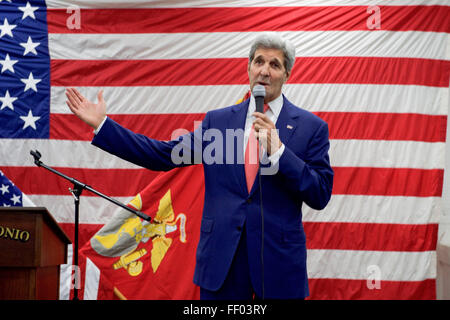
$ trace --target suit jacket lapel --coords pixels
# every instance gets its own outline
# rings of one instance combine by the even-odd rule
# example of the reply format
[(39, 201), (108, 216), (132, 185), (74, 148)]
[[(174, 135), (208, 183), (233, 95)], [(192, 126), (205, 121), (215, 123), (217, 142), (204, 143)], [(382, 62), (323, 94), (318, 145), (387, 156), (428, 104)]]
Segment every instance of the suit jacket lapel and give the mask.
[(297, 126), (297, 123), (295, 119), (299, 116), (295, 112), (295, 107), (283, 96), (283, 106), (279, 115), (276, 123), (276, 127), (279, 131), (279, 137), (283, 144), (287, 145), (291, 137)]

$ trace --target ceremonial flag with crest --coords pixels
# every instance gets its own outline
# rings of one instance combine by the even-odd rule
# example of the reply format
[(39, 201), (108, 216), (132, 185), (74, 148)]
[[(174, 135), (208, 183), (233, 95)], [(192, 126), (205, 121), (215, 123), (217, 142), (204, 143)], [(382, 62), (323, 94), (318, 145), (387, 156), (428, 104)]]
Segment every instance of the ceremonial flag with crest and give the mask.
[(199, 239), (199, 228), (203, 206), (204, 188), (203, 170), (201, 166), (197, 165), (178, 169), (162, 174), (136, 196), (128, 205), (150, 216), (152, 220), (148, 222), (123, 209), (118, 209), (110, 221), (103, 226), (82, 249), (82, 254), (88, 261), (85, 282), (89, 292), (83, 296), (86, 298), (98, 298), (99, 294), (95, 294), (98, 288), (110, 288), (119, 298), (134, 299), (199, 299), (199, 289), (193, 282), (196, 246)]
[[(0, 168), (36, 205), (46, 207), (72, 239), (74, 231), (73, 198), (69, 191), (70, 183), (34, 165), (29, 150), (41, 151), (43, 162), (127, 204), (160, 174), (143, 169), (105, 153), (91, 145), (92, 129), (73, 116), (65, 103), (65, 87), (76, 87), (89, 99), (95, 101), (98, 90), (103, 89), (109, 116), (131, 130), (160, 140), (169, 140), (174, 130), (180, 128), (190, 130), (210, 110), (231, 105), (248, 90), (247, 64), (250, 44), (260, 32), (273, 31), (290, 40), (296, 48), (296, 61), (290, 77), (283, 90), (289, 101), (327, 120), (330, 131), (330, 159), (335, 173), (333, 195), (326, 209), (318, 213), (304, 205), (303, 218), (308, 250), (308, 271), (311, 299), (434, 299), (436, 286), (436, 246), (442, 198), (449, 93), (450, 57), (449, 49), (450, 11), (448, 0), (337, 1), (331, 0), (220, 0), (164, 1), (156, 0), (112, 1), (108, 0), (2, 0), (0, 4)], [(88, 192), (83, 192), (80, 204), (80, 244), (87, 242), (106, 224), (115, 218), (116, 206)], [(178, 230), (166, 234), (172, 241), (154, 276), (159, 276), (174, 249), (185, 245), (176, 234)], [(136, 248), (145, 250), (141, 276), (152, 266), (153, 240), (140, 241)], [(174, 215), (185, 213), (187, 226), (191, 222), (188, 208), (177, 209), (179, 195), (171, 192)], [(122, 256), (102, 256), (92, 248), (100, 260), (116, 263)], [(122, 267), (116, 270), (108, 266), (111, 276), (118, 274), (133, 277)], [(165, 193), (154, 199), (153, 215)], [(196, 193), (187, 181), (185, 191)], [(182, 266), (174, 266), (169, 272), (179, 272)], [(160, 237), (160, 247), (168, 241)]]

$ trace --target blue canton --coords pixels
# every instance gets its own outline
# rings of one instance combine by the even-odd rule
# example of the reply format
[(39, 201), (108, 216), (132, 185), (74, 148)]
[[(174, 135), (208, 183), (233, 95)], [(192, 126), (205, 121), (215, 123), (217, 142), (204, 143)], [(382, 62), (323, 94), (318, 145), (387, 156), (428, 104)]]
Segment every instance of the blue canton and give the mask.
[(0, 169), (0, 207), (23, 206), (23, 199), (22, 192), (5, 176)]
[(0, 138), (28, 138), (49, 139), (50, 99), (50, 60), (48, 46), (48, 39), (47, 18), (45, 1), (38, 1), (0, 0)]

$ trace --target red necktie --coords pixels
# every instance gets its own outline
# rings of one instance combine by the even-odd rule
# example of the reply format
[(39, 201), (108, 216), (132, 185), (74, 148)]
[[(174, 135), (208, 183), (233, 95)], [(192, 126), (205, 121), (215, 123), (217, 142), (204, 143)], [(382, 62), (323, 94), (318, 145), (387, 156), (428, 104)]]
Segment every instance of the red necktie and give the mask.
[[(245, 152), (245, 157), (244, 161), (246, 180), (248, 191), (250, 193), (252, 187), (258, 171), (259, 165), (259, 144), (255, 136), (254, 126), (252, 125), (249, 136), (247, 146)], [(269, 109), (269, 105), (264, 103), (264, 113)]]

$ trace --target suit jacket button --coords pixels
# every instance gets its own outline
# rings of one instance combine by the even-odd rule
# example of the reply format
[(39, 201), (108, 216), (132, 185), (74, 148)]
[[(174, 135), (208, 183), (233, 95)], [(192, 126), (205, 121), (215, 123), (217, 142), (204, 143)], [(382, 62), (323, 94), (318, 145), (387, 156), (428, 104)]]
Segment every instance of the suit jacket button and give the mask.
[(241, 226), (237, 226), (237, 230), (240, 231), (242, 230), (242, 227)]
[(246, 202), (249, 204), (253, 201), (252, 200), (251, 198), (247, 198)]

